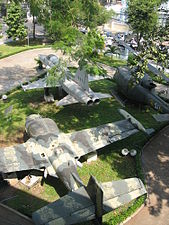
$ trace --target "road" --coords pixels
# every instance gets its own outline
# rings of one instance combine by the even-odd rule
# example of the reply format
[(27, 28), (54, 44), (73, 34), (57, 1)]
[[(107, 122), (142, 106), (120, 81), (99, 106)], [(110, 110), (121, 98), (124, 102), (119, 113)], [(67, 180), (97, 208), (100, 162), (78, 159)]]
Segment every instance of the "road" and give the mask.
[(56, 54), (61, 57), (61, 52), (57, 52), (50, 48), (40, 48), (42, 49), (38, 49), (30, 50), (26, 51), (0, 60), (0, 95), (5, 93), (16, 87), (22, 83), (30, 80), (35, 77), (39, 75), (40, 71), (37, 71), (37, 64), (35, 60), (36, 57), (37, 59), (39, 54), (44, 54), (46, 55), (51, 54)]

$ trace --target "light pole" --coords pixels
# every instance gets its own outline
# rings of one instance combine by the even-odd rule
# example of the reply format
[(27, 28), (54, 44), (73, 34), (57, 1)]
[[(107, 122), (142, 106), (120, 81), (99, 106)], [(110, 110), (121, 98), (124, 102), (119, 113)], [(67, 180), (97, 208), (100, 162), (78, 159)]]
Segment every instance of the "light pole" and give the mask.
[(28, 47), (30, 45), (29, 32), (29, 27), (27, 30), (27, 37)]

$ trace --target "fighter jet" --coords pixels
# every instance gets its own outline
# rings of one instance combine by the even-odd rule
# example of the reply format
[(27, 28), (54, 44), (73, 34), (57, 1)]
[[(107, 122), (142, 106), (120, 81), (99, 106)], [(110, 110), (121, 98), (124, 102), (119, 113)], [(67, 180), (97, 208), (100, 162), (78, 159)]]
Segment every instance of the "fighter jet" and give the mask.
[(64, 225), (77, 224), (95, 219), (97, 220), (105, 214), (129, 202), (138, 197), (147, 193), (145, 188), (141, 180), (137, 178), (132, 178), (121, 180), (109, 182), (102, 183), (98, 183), (94, 177), (90, 177), (87, 187), (81, 187), (75, 191), (69, 193), (58, 200), (38, 210), (32, 214), (32, 219), (36, 225)]
[(88, 105), (99, 104), (101, 98), (109, 98), (113, 97), (109, 94), (105, 94), (98, 92), (97, 93), (92, 91), (89, 87), (88, 82), (89, 82), (88, 78), (88, 74), (83, 69), (82, 71), (78, 69), (75, 75), (74, 79), (73, 79), (70, 77), (65, 77), (65, 79), (60, 82), (63, 89), (68, 95), (62, 99), (57, 103), (57, 106), (59, 106), (77, 103), (78, 102), (84, 103)]
[[(89, 77), (87, 73), (83, 70), (78, 69), (74, 77), (67, 68), (65, 72), (65, 76), (61, 79), (59, 80), (58, 84), (55, 84), (54, 87), (61, 87), (68, 95), (56, 103), (57, 106), (63, 106), (76, 103), (79, 102), (83, 103), (87, 105), (99, 104), (101, 98), (108, 98), (112, 97), (110, 94), (96, 93), (91, 90), (88, 85), (89, 79), (92, 81), (105, 78), (106, 77), (99, 77), (101, 76), (93, 77)], [(44, 97), (45, 101), (50, 102), (54, 102), (54, 98), (49, 92), (50, 85), (47, 85), (47, 77), (46, 77), (34, 82), (26, 85), (21, 85), (24, 91), (31, 89), (44, 88)], [(40, 54), (39, 58), (40, 60), (48, 69), (51, 68), (59, 62), (59, 59), (54, 55), (45, 56)]]
[[(153, 60), (148, 60), (148, 64), (147, 65), (149, 70), (155, 75), (161, 77), (168, 85), (169, 81), (169, 80), (168, 76), (165, 75), (168, 74), (169, 70), (165, 68), (164, 71), (164, 73), (161, 66), (156, 64)], [(131, 52), (132, 54), (137, 55), (138, 55), (138, 52), (133, 49), (128, 43), (120, 39), (116, 36), (115, 39), (117, 43), (121, 46), (122, 46)]]
[(130, 100), (143, 104), (146, 104), (163, 113), (169, 113), (169, 104), (167, 103), (158, 96), (155, 92), (156, 84), (154, 84), (152, 80), (146, 73), (142, 80), (140, 80), (138, 84), (132, 86), (132, 72), (129, 68), (125, 67), (119, 67), (114, 77), (114, 81), (115, 81), (118, 87), (119, 92), (121, 92), (124, 96)]
[(48, 56), (40, 54), (39, 56), (38, 56), (41, 63), (43, 65), (47, 68), (45, 69), (49, 69), (58, 64), (59, 60), (59, 59), (56, 55), (52, 54), (46, 55)]
[(25, 127), (27, 133), (30, 138), (25, 143), (10, 147), (0, 148), (0, 171), (4, 177), (13, 172), (29, 170), (39, 170), (43, 172), (44, 178), (48, 175), (60, 178), (68, 190), (75, 190), (78, 185), (83, 185), (76, 168), (79, 163), (78, 159), (83, 156), (89, 153), (97, 150), (116, 141), (126, 138), (129, 136), (138, 132), (141, 126), (137, 120), (133, 120), (132, 116), (126, 112), (122, 111), (122, 115), (126, 115), (127, 119), (98, 126), (98, 127), (83, 130), (67, 134), (60, 132), (55, 122), (51, 119), (47, 118), (43, 118), (39, 115), (33, 114), (27, 117)]

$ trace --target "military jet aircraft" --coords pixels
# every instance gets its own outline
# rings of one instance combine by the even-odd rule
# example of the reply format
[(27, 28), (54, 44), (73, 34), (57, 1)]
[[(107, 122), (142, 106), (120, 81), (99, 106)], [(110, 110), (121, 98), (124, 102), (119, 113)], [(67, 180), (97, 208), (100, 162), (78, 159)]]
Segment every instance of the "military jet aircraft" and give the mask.
[[(106, 77), (99, 77), (101, 76), (93, 77), (89, 77), (87, 73), (83, 70), (81, 71), (78, 69), (74, 77), (73, 77), (68, 69), (65, 72), (65, 77), (61, 79), (58, 83), (53, 86), (56, 87), (61, 87), (68, 95), (56, 103), (57, 106), (62, 106), (72, 104), (79, 102), (89, 105), (97, 104), (99, 103), (101, 98), (108, 98), (113, 97), (109, 94), (97, 93), (94, 92), (90, 89), (88, 84), (89, 80), (92, 81), (105, 78)], [(52, 86), (47, 85), (46, 78), (42, 78), (37, 81), (33, 82), (26, 85), (21, 85), (24, 91), (31, 89), (44, 88), (45, 93), (44, 97), (47, 102), (54, 102), (54, 98), (49, 92), (49, 88)], [(49, 55), (47, 56), (43, 55), (39, 55), (39, 60), (49, 69), (56, 65), (59, 61), (58, 57), (54, 55)]]
[(132, 86), (131, 81), (132, 77), (132, 73), (130, 69), (126, 67), (119, 67), (114, 77), (114, 81), (115, 81), (118, 87), (119, 92), (121, 92), (124, 96), (133, 101), (136, 102), (149, 105), (160, 112), (165, 113), (169, 113), (169, 104), (167, 103), (163, 100), (156, 94), (154, 90), (156, 86), (151, 79), (146, 73), (143, 79), (141, 79), (139, 83), (135, 85)]
[(59, 177), (62, 181), (68, 190), (74, 190), (77, 188), (77, 184), (83, 185), (77, 172), (76, 168), (78, 164), (78, 159), (82, 156), (101, 148), (114, 142), (125, 138), (139, 131), (141, 124), (129, 114), (123, 110), (122, 113), (127, 119), (98, 126), (98, 127), (83, 130), (67, 134), (60, 132), (55, 122), (51, 119), (47, 118), (43, 118), (39, 115), (33, 114), (27, 117), (25, 127), (28, 135), (30, 139), (24, 143), (15, 146), (0, 148), (0, 172), (5, 176), (13, 172), (29, 170), (42, 170), (45, 178), (48, 175)]
[(102, 183), (98, 183), (94, 177), (90, 177), (87, 187), (81, 187), (75, 191), (69, 193), (58, 200), (38, 210), (32, 214), (32, 219), (36, 225), (67, 225), (80, 223), (88, 221), (95, 219), (97, 220), (105, 214), (125, 204), (142, 195), (146, 194), (146, 190), (141, 180), (137, 178), (132, 178), (121, 180), (109, 182)]
[[(165, 75), (166, 72), (168, 75), (169, 70), (165, 68), (164, 72), (163, 73), (162, 68), (161, 66), (156, 64), (154, 61), (150, 60), (149, 60), (147, 65), (149, 70), (154, 74), (162, 78), (167, 84), (169, 83), (169, 79), (168, 76)], [(129, 44), (124, 41), (120, 39), (116, 36), (115, 39), (117, 43), (121, 46), (123, 46), (127, 49), (132, 53), (135, 55), (138, 55), (138, 52), (133, 49)]]
[(42, 64), (43, 65), (47, 68), (45, 69), (49, 69), (58, 64), (59, 60), (59, 59), (56, 55), (52, 54), (46, 55), (48, 56), (40, 54), (39, 57), (39, 59)]

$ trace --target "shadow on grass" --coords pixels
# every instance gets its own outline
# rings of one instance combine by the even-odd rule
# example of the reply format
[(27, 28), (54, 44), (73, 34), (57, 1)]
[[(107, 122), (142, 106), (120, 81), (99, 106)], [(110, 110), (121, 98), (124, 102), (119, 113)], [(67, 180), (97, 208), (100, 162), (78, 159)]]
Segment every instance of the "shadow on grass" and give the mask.
[[(48, 201), (46, 201), (36, 196), (31, 193), (31, 190), (28, 190), (23, 187), (23, 190), (19, 189), (9, 185), (4, 185), (1, 181), (0, 186), (0, 192), (1, 196), (0, 198), (0, 202), (18, 211), (23, 214), (28, 216), (31, 217), (32, 212), (33, 212), (44, 206), (48, 204)], [(1, 215), (1, 210), (0, 213), (1, 218), (3, 218), (3, 215)], [(7, 220), (8, 220), (8, 215), (5, 215)], [(17, 225), (19, 221), (15, 221)]]
[[(67, 194), (68, 192), (61, 181), (59, 179), (52, 177), (49, 176), (48, 178), (40, 182), (39, 182), (30, 189), (29, 189), (25, 186), (19, 182), (16, 183), (15, 186), (11, 186), (4, 182), (0, 182), (0, 202), (7, 205), (12, 208), (30, 217), (32, 217), (31, 216), (33, 212), (50, 203)], [(20, 172), (17, 172), (17, 176), (19, 180), (20, 180), (24, 177), (29, 174), (40, 175), (40, 172), (36, 171), (24, 171)], [(13, 178), (17, 177), (14, 175), (13, 174)]]

